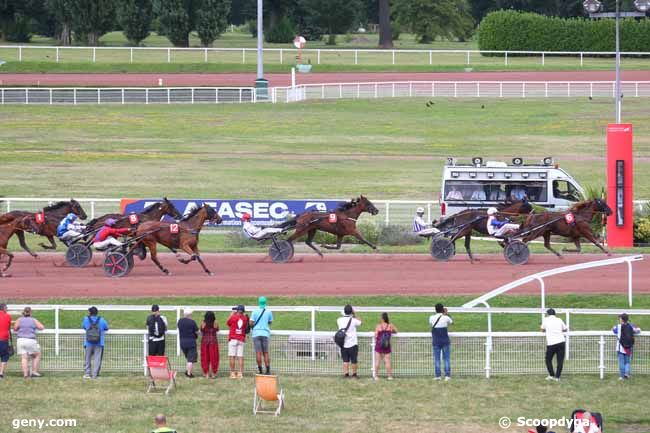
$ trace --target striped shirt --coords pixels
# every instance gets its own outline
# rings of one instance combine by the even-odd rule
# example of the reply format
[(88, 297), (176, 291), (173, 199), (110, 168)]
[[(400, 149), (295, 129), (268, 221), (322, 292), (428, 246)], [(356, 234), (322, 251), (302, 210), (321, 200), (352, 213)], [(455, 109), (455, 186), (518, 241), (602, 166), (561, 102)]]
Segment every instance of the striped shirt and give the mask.
[(417, 215), (416, 215), (413, 221), (413, 224), (412, 229), (414, 233), (416, 233), (427, 228), (427, 225), (423, 218)]

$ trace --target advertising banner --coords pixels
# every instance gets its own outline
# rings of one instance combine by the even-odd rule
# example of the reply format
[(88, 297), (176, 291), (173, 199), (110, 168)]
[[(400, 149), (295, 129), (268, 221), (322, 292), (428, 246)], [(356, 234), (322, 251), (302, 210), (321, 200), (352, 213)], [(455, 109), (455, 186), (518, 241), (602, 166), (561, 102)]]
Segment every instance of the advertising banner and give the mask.
[(633, 129), (631, 124), (608, 124), (607, 129), (607, 203), (614, 213), (608, 218), (607, 231), (607, 239), (609, 247), (631, 247), (633, 243)]
[[(254, 224), (262, 226), (271, 225), (284, 221), (290, 217), (300, 214), (308, 210), (326, 211), (335, 209), (340, 201), (326, 200), (232, 200), (210, 199), (171, 199), (171, 201), (181, 214), (186, 215), (193, 209), (206, 203), (215, 209), (223, 219), (222, 226), (241, 226), (241, 216), (245, 213), (250, 213)], [(159, 199), (121, 199), (121, 209), (123, 214), (128, 214), (132, 212), (139, 213), (147, 206), (161, 200)]]

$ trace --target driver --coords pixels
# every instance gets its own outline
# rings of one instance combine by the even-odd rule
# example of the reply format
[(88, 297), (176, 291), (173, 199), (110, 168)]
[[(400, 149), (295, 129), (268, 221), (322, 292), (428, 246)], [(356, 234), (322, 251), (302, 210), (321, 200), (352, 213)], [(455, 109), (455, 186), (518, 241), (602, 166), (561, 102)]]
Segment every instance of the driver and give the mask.
[(61, 220), (57, 228), (57, 236), (61, 241), (66, 242), (80, 236), (86, 227), (77, 221), (78, 217), (75, 213), (68, 213), (65, 218)]
[(246, 236), (251, 238), (257, 240), (265, 239), (267, 235), (282, 232), (282, 228), (268, 227), (263, 229), (254, 225), (251, 221), (251, 215), (248, 213), (243, 213), (241, 217), (242, 224), (242, 228)]
[(510, 223), (510, 220), (506, 218), (504, 221), (498, 221), (497, 216), (498, 210), (494, 207), (490, 207), (487, 211), (488, 218), (487, 225), (487, 229), (489, 234), (493, 236), (499, 237), (511, 232), (519, 230), (520, 226), (518, 224)]
[(113, 228), (116, 222), (114, 218), (109, 218), (104, 222), (104, 226), (97, 232), (95, 236), (93, 245), (95, 248), (100, 250), (110, 245), (118, 247), (124, 244), (114, 237), (124, 234), (128, 234), (131, 230), (130, 228)]
[(425, 236), (431, 235), (439, 232), (439, 230), (433, 227), (427, 228), (427, 224), (423, 218), (424, 214), (424, 208), (419, 206), (416, 210), (416, 215), (413, 221), (412, 230), (416, 235)]

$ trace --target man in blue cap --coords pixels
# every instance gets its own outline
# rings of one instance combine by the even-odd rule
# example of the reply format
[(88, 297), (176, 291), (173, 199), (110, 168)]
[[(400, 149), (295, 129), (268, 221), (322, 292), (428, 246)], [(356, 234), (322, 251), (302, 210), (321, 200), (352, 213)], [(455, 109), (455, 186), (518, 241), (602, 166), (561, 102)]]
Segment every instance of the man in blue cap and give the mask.
[[(259, 374), (270, 374), (269, 344), (270, 338), (270, 327), (273, 320), (273, 316), (271, 311), (267, 309), (267, 299), (262, 295), (258, 300), (259, 308), (254, 311), (251, 317), (251, 325), (253, 342), (256, 354), (256, 358)], [(265, 369), (265, 373), (263, 373), (262, 366), (262, 356), (264, 359)]]

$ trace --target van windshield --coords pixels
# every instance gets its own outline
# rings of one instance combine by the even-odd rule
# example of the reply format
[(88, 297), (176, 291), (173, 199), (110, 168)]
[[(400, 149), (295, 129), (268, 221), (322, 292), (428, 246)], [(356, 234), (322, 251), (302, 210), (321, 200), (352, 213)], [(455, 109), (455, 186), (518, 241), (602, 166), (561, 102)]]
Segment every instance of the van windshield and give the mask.
[(574, 202), (580, 201), (584, 199), (582, 195), (573, 184), (567, 181), (561, 180), (554, 180), (553, 183), (553, 195), (555, 198), (562, 199)]
[(445, 182), (444, 200), (449, 201), (502, 201), (511, 200), (516, 201), (526, 198), (531, 201), (540, 202), (547, 202), (547, 189), (546, 182), (538, 182), (534, 181), (528, 182), (521, 181), (513, 182), (496, 181), (450, 180)]

